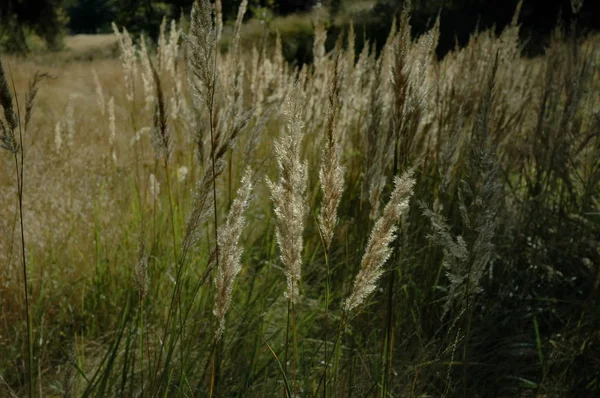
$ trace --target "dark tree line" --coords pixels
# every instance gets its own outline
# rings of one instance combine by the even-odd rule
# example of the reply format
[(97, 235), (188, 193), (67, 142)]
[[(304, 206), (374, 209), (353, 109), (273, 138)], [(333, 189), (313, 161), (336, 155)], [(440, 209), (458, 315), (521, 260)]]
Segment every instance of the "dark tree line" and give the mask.
[[(112, 20), (134, 32), (146, 31), (151, 34), (157, 31), (163, 17), (178, 19), (181, 13), (188, 14), (194, 0), (0, 0), (0, 47), (6, 51), (22, 51), (27, 49), (26, 34), (35, 33), (47, 42), (49, 48), (59, 48), (62, 35), (66, 33), (96, 33), (109, 32)], [(309, 10), (318, 0), (250, 0), (251, 10), (260, 7), (268, 7), (277, 14), (285, 14)], [(235, 17), (240, 0), (222, 0), (224, 17), (230, 19)]]
[(10, 51), (17, 51), (26, 47), (26, 33), (30, 31), (42, 37), (47, 43), (49, 48), (57, 48), (60, 44), (60, 34), (68, 18), (62, 6), (63, 0), (0, 0), (0, 48)]
[[(497, 32), (501, 31), (512, 19), (519, 0), (412, 0), (411, 4), (412, 14), (411, 18), (414, 35), (430, 29), (438, 14), (441, 18), (441, 33), (438, 49), (438, 55), (442, 56), (456, 46), (466, 44), (470, 36), (476, 29), (483, 30), (495, 27)], [(600, 30), (600, 0), (584, 0), (581, 8), (574, 12), (571, 0), (523, 0), (519, 20), (524, 48), (526, 54), (537, 54), (543, 51), (549, 40), (550, 35), (559, 22), (568, 29), (575, 25), (578, 33), (594, 30)], [(378, 0), (373, 12), (373, 19), (369, 25), (364, 27), (366, 36), (383, 46), (391, 25), (391, 15), (399, 15), (407, 0)]]
[[(188, 14), (194, 0), (0, 0), (0, 48), (11, 51), (26, 49), (26, 34), (35, 33), (46, 41), (49, 48), (59, 48), (63, 33), (90, 33), (109, 32), (111, 20), (133, 32), (144, 31), (151, 35), (157, 31), (163, 17), (178, 19), (181, 13)], [(427, 29), (438, 14), (442, 16), (440, 50), (444, 52), (453, 47), (456, 41), (463, 44), (476, 28), (484, 29), (495, 25), (499, 31), (511, 20), (518, 0), (412, 0), (413, 26), (417, 33)], [(571, 0), (524, 0), (520, 21), (523, 27), (523, 34), (529, 39), (530, 47), (543, 46), (544, 40), (560, 18), (566, 22), (576, 20), (580, 30), (600, 28), (600, 0), (586, 0), (576, 16), (571, 6)], [(371, 26), (364, 29), (378, 42), (387, 35), (392, 17), (403, 8), (406, 0), (377, 0), (370, 21)], [(259, 7), (267, 7), (277, 14), (285, 14), (308, 10), (316, 4), (318, 0), (250, 0), (250, 14)], [(225, 19), (234, 19), (241, 0), (222, 0)], [(334, 15), (353, 0), (321, 0)]]

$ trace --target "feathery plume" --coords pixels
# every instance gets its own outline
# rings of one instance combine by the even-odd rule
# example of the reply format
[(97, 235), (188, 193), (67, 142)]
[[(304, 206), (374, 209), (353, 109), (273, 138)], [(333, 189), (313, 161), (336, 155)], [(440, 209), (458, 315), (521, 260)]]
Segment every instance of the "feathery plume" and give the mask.
[(232, 204), (225, 224), (220, 227), (218, 231), (218, 243), (220, 260), (214, 281), (216, 288), (214, 314), (219, 321), (219, 326), (216, 332), (216, 340), (220, 339), (224, 330), (225, 324), (225, 315), (228, 310), (231, 303), (233, 286), (236, 277), (241, 270), (240, 260), (243, 250), (239, 243), (239, 239), (245, 225), (245, 220), (244, 213), (248, 206), (253, 186), (251, 169), (247, 168), (241, 182), (241, 185), (237, 192), (237, 196)]
[(168, 42), (166, 46), (165, 52), (164, 67), (167, 72), (174, 77), (176, 76), (176, 63), (179, 47), (179, 40), (182, 33), (181, 29), (177, 28), (177, 24), (175, 20), (172, 20), (170, 26), (170, 30)]
[(453, 237), (450, 231), (450, 228), (442, 216), (432, 211), (422, 203), (420, 205), (425, 217), (429, 218), (433, 229), (433, 234), (429, 235), (429, 239), (433, 242), (443, 247), (444, 258), (442, 263), (446, 270), (446, 274), (450, 282), (448, 289), (448, 293), (442, 317), (449, 311), (451, 305), (457, 298), (461, 296), (462, 289), (467, 281), (468, 267), (467, 262), (469, 255), (467, 245), (462, 236)]
[(355, 63), (355, 55), (356, 57), (355, 48), (356, 36), (353, 21), (351, 20), (348, 34), (347, 38), (346, 63), (346, 67), (350, 70), (354, 69)]
[(163, 159), (168, 160), (172, 148), (171, 141), (171, 132), (170, 127), (167, 122), (167, 112), (160, 78), (152, 63), (150, 63), (154, 81), (154, 85), (156, 89), (156, 99), (152, 131), (152, 143), (155, 159), (163, 158)]
[(340, 158), (341, 148), (338, 127), (338, 116), (340, 107), (339, 96), (340, 87), (339, 64), (340, 57), (336, 56), (333, 75), (329, 88), (327, 118), (326, 126), (327, 142), (322, 155), (321, 166), (319, 173), (319, 177), (323, 194), (323, 202), (318, 220), (325, 244), (326, 250), (330, 247), (337, 221), (337, 210), (344, 187), (344, 170), (340, 163)]
[(216, 21), (217, 39), (217, 43), (221, 38), (221, 37), (223, 26), (223, 11), (222, 0), (215, 0), (215, 15)]
[(149, 184), (148, 188), (150, 196), (156, 201), (159, 199), (160, 191), (160, 184), (156, 177), (153, 173), (150, 173), (149, 180)]
[(8, 83), (1, 59), (0, 60), (0, 106), (2, 106), (7, 123), (10, 130), (15, 130), (18, 125), (18, 119), (13, 107), (12, 96)]
[(210, 93), (212, 93), (216, 82), (215, 58), (216, 54), (215, 48), (217, 41), (217, 30), (214, 19), (211, 14), (212, 8), (209, 0), (196, 0), (192, 8), (191, 15), (191, 23), (188, 36), (188, 43), (189, 55), (188, 59), (189, 67), (189, 76), (190, 84), (193, 90), (193, 95), (197, 106), (204, 105), (210, 107), (211, 98)]
[(99, 77), (95, 69), (93, 67), (92, 71), (95, 88), (97, 103), (103, 117), (105, 114), (105, 103), (103, 91), (99, 78)]
[(0, 147), (7, 150), (15, 155), (19, 150), (19, 145), (16, 140), (15, 135), (15, 131), (18, 126), (18, 119), (13, 109), (12, 96), (10, 91), (1, 59), (0, 60), (0, 105), (3, 109), (7, 125), (0, 119)]
[(299, 294), (298, 287), (301, 275), (304, 221), (308, 208), (306, 201), (305, 192), (307, 184), (307, 161), (300, 158), (301, 143), (304, 133), (304, 122), (302, 113), (303, 99), (297, 86), (296, 89), (288, 95), (284, 109), (284, 113), (287, 119), (286, 132), (275, 144), (275, 152), (280, 174), (280, 179), (278, 183), (267, 179), (275, 209), (277, 241), (281, 252), (281, 259), (286, 268), (287, 288), (286, 295), (292, 303), (297, 303)]
[(231, 51), (235, 59), (237, 59), (238, 55), (239, 48), (239, 44), (243, 19), (247, 9), (248, 4), (248, 0), (242, 0), (242, 1), (239, 7), (234, 30), (234, 34), (231, 47)]
[(142, 69), (141, 74), (143, 84), (144, 94), (144, 98), (146, 110), (151, 110), (154, 102), (154, 96), (155, 92), (154, 81), (151, 64), (150, 55), (148, 51), (145, 38), (143, 34), (140, 37), (140, 57), (141, 65)]
[(74, 143), (75, 131), (74, 103), (76, 95), (75, 94), (71, 94), (68, 101), (67, 105), (65, 118), (65, 122), (67, 129), (67, 143), (69, 148), (73, 148)]
[(358, 274), (355, 279), (352, 292), (346, 300), (344, 305), (345, 311), (350, 312), (362, 304), (371, 293), (375, 290), (377, 281), (383, 273), (382, 267), (393, 251), (390, 245), (396, 237), (397, 224), (402, 214), (406, 212), (409, 206), (409, 201), (412, 195), (415, 181), (412, 177), (412, 170), (404, 173), (402, 177), (395, 177), (395, 187), (381, 217), (376, 222), (371, 232)]
[(62, 133), (62, 123), (61, 121), (57, 121), (55, 126), (55, 130), (54, 139), (55, 147), (57, 154), (61, 150), (63, 142)]
[(134, 271), (135, 282), (139, 297), (140, 301), (143, 301), (147, 294), (148, 290), (148, 278), (147, 267), (148, 259), (145, 253), (145, 245), (141, 237), (138, 246), (138, 259)]
[(126, 93), (126, 97), (130, 102), (133, 101), (135, 94), (135, 77), (137, 73), (137, 63), (136, 50), (131, 37), (126, 28), (123, 27), (123, 31), (121, 33), (116, 25), (113, 21), (112, 26), (114, 34), (117, 36), (121, 53), (121, 58), (124, 75)]
[(117, 159), (115, 146), (116, 136), (116, 122), (114, 102), (114, 97), (111, 97), (108, 104), (108, 108), (109, 130), (109, 144), (111, 151), (111, 155), (114, 162), (116, 163)]
[(237, 68), (232, 83), (232, 88), (227, 97), (227, 102), (226, 117), (222, 118), (216, 132), (215, 139), (215, 145), (212, 149), (216, 151), (214, 155), (218, 158), (222, 157), (227, 151), (233, 147), (237, 138), (243, 129), (247, 126), (251, 119), (253, 114), (253, 110), (245, 110), (243, 102), (244, 98), (244, 67), (241, 63)]
[(200, 237), (200, 232), (204, 223), (210, 216), (214, 210), (212, 197), (213, 191), (213, 180), (217, 178), (223, 171), (226, 163), (223, 159), (219, 159), (215, 164), (215, 171), (213, 176), (212, 168), (207, 168), (204, 177), (197, 184), (194, 191), (193, 196), (192, 210), (187, 220), (185, 232), (182, 245), (184, 254), (190, 249)]
[(37, 95), (39, 82), (40, 83), (43, 79), (51, 77), (49, 74), (36, 72), (33, 77), (29, 82), (28, 92), (26, 93), (25, 110), (25, 117), (24, 130), (28, 132), (28, 126), (30, 122), (33, 110), (34, 101)]
[(166, 59), (167, 55), (167, 46), (166, 29), (167, 21), (166, 16), (163, 16), (159, 29), (158, 44), (157, 50), (158, 56), (158, 68), (162, 70), (165, 68)]
[(258, 118), (262, 115), (262, 95), (259, 91), (261, 88), (260, 80), (261, 80), (259, 63), (260, 59), (260, 53), (256, 47), (257, 46), (253, 46), (252, 51), (250, 79), (250, 91), (252, 94), (252, 99), (255, 106), (255, 112)]
[(188, 173), (189, 175), (189, 170), (186, 166), (182, 166), (178, 168), (177, 173), (178, 181), (181, 183), (183, 183), (187, 177)]
[(365, 156), (365, 161), (367, 168), (363, 181), (363, 200), (368, 199), (371, 206), (370, 216), (371, 220), (377, 219), (380, 213), (380, 195), (386, 183), (385, 175), (386, 161), (386, 156), (389, 148), (388, 135), (383, 135), (382, 130), (384, 117), (383, 112), (383, 105), (384, 101), (383, 94), (381, 87), (382, 72), (382, 62), (381, 58), (374, 64), (377, 71), (374, 75), (371, 87), (369, 103), (370, 111), (368, 117), (366, 129), (367, 137)]
[(325, 45), (327, 37), (327, 31), (325, 25), (324, 17), (320, 14), (315, 22), (314, 33), (313, 53), (315, 70), (319, 71), (325, 57)]

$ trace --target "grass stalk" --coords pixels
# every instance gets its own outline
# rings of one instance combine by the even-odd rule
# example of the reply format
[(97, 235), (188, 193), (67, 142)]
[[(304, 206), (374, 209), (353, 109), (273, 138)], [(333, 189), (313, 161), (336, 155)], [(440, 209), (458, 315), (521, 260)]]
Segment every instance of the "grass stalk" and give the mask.
[[(216, 72), (217, 67), (218, 44), (215, 40), (214, 51), (214, 62), (212, 72), (212, 81), (211, 88), (207, 105), (209, 116), (211, 147), (211, 166), (213, 175), (216, 176), (216, 159), (215, 158), (217, 149), (215, 139), (216, 132), (214, 130), (215, 125), (214, 114), (215, 89), (217, 78)], [(216, 177), (212, 179), (214, 219), (215, 250), (216, 254), (216, 268), (219, 269), (219, 256), (220, 258), (218, 239), (218, 221), (217, 200)], [(212, 397), (214, 389), (218, 388), (218, 380), (217, 367), (214, 365), (212, 369), (210, 397)]]
[(21, 165), (20, 168), (17, 154), (14, 155), (15, 163), (15, 168), (17, 176), (20, 229), (21, 249), (23, 281), (23, 287), (25, 299), (25, 312), (24, 316), (26, 320), (27, 334), (27, 339), (28, 359), (27, 363), (28, 383), (28, 391), (29, 397), (34, 398), (34, 379), (33, 368), (34, 364), (33, 359), (33, 334), (29, 300), (28, 277), (26, 257), (23, 212), (23, 159), (22, 134), (20, 130), (20, 139), (21, 145), (19, 153)]
[[(18, 126), (19, 140), (19, 144), (17, 150), (13, 152), (17, 185), (17, 195), (19, 212), (21, 249), (21, 261), (23, 280), (23, 288), (25, 299), (25, 312), (24, 316), (26, 320), (27, 334), (27, 344), (28, 354), (27, 356), (28, 392), (30, 398), (34, 398), (34, 387), (35, 383), (34, 376), (34, 359), (33, 332), (29, 298), (28, 275), (27, 268), (25, 240), (23, 210), (24, 182), (24, 163), (23, 128), (21, 123), (17, 122)], [(9, 65), (9, 70), (11, 77), (12, 88), (16, 105), (17, 117), (17, 121), (21, 120), (20, 108), (18, 98), (12, 72)], [(0, 71), (4, 77), (4, 72), (0, 66)]]
[(329, 311), (330, 289), (330, 275), (329, 254), (327, 249), (324, 254), (325, 255), (326, 271), (326, 280), (325, 303), (325, 316), (324, 339), (324, 363), (325, 363), (323, 375), (324, 382), (323, 395), (324, 398), (327, 398), (327, 359), (328, 335), (327, 335), (329, 324)]

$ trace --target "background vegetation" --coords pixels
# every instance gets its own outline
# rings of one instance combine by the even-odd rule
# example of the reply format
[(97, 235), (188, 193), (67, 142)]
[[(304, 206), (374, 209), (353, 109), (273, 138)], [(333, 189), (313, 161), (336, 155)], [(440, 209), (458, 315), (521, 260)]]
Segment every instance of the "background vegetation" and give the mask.
[[(65, 34), (110, 33), (112, 21), (136, 34), (143, 32), (156, 40), (162, 18), (178, 19), (189, 14), (193, 0), (6, 0), (0, 7), (0, 47), (9, 52), (22, 51), (40, 46), (32, 35), (44, 40), (47, 48), (53, 50), (61, 48)], [(353, 20), (358, 33), (359, 49), (364, 35), (382, 46), (391, 27), (392, 17), (402, 9), (405, 0), (286, 0), (250, 0), (246, 18), (266, 19), (270, 21), (289, 14), (310, 12), (318, 4), (327, 9), (329, 15), (330, 49), (339, 33), (348, 29), (349, 20)], [(464, 46), (475, 29), (483, 30), (495, 27), (497, 34), (510, 23), (518, 0), (414, 0), (411, 6), (413, 12), (412, 23), (413, 33), (418, 35), (431, 28), (436, 16), (441, 13), (441, 37), (437, 50), (441, 56), (454, 48), (457, 43)], [(600, 29), (600, 22), (594, 16), (600, 14), (600, 3), (593, 1), (582, 2), (582, 9), (575, 15), (570, 0), (529, 0), (524, 2), (521, 14), (521, 38), (525, 41), (526, 51), (530, 54), (540, 54), (547, 45), (556, 21), (563, 19), (566, 27), (576, 16), (578, 29), (583, 31)], [(301, 21), (288, 19), (281, 22), (291, 34), (282, 39), (292, 47), (309, 47), (312, 39), (312, 23), (308, 39)], [(241, 0), (222, 0), (224, 20), (234, 20)], [(309, 62), (311, 57), (310, 52), (303, 51), (298, 54), (290, 54), (290, 59), (299, 62)]]
[[(371, 38), (362, 47), (358, 25), (330, 38), (331, 14), (318, 12), (226, 22), (221, 34), (207, 1), (199, 1), (194, 15), (160, 24), (154, 41), (116, 25), (113, 37), (67, 37), (68, 52), (2, 56), (0, 91), (0, 396), (303, 396), (409, 396), (597, 396), (600, 392), (600, 238), (600, 38), (568, 23), (556, 25), (539, 57), (524, 57), (519, 7), (504, 29), (479, 29), (466, 44), (438, 57), (444, 16), (419, 35), (412, 25), (419, 14), (402, 11), (383, 42)], [(299, 48), (283, 40), (290, 25), (305, 28), (312, 64), (292, 63)]]

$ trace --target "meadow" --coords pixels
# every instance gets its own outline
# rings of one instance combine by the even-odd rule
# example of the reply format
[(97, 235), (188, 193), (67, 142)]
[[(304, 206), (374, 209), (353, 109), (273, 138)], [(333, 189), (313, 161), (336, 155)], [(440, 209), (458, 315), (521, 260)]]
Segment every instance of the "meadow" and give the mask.
[(409, 9), (399, 15), (382, 49), (368, 42), (359, 49), (353, 26), (328, 47), (325, 19), (314, 16), (313, 63), (296, 66), (285, 61), (281, 36), (266, 27), (261, 41), (244, 41), (244, 0), (236, 20), (224, 25), (207, 0), (197, 0), (191, 15), (180, 21), (164, 21), (156, 43), (115, 26), (113, 37), (78, 37), (63, 54), (35, 54), (24, 58), (1, 54), (0, 106), (0, 396), (97, 397), (131, 396), (292, 397), (593, 397), (600, 392), (600, 37), (574, 34), (578, 27), (558, 25), (543, 56), (522, 57), (518, 15), (502, 32), (482, 31), (473, 34), (468, 44), (438, 59), (439, 21), (418, 38), (411, 35)]

